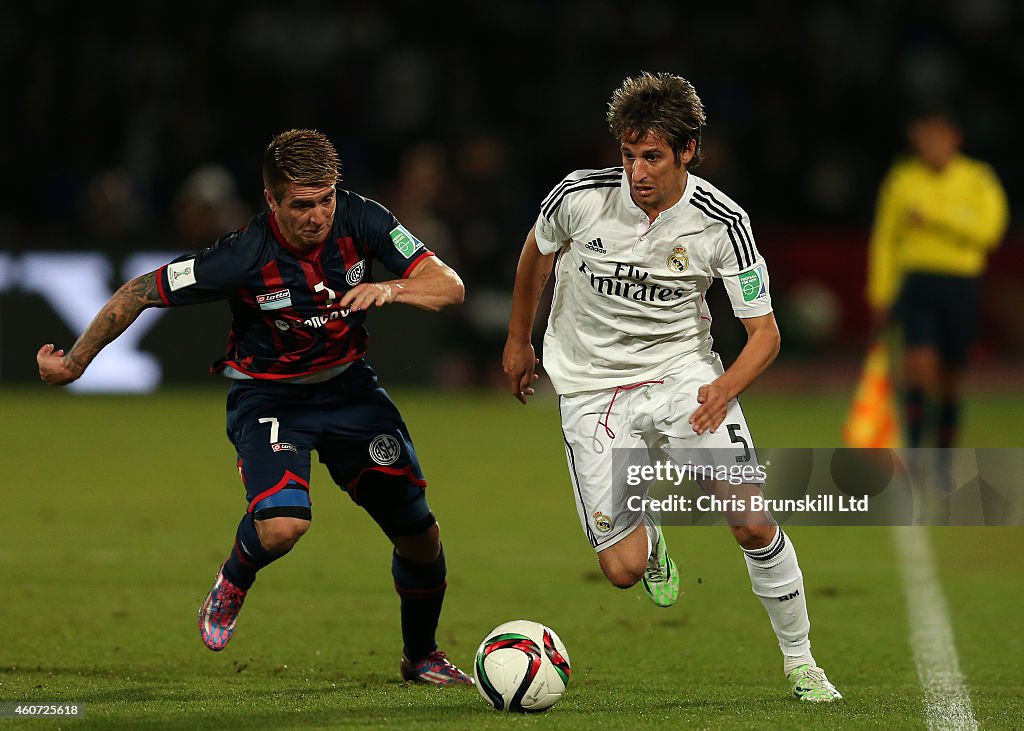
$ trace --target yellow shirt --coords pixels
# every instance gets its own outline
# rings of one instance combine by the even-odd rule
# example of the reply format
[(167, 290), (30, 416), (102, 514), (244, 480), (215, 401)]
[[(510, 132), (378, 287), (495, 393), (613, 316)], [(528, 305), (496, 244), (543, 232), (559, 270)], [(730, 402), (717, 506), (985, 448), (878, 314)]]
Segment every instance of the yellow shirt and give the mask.
[[(869, 249), (867, 298), (871, 307), (889, 307), (895, 299), (903, 274), (909, 272), (924, 272), (970, 277), (979, 276), (984, 269), (988, 251), (996, 246), (1006, 231), (1008, 213), (1005, 193), (992, 169), (982, 162), (958, 155), (939, 173), (914, 158), (894, 164), (881, 187)], [(913, 223), (914, 211), (920, 216), (920, 223)]]

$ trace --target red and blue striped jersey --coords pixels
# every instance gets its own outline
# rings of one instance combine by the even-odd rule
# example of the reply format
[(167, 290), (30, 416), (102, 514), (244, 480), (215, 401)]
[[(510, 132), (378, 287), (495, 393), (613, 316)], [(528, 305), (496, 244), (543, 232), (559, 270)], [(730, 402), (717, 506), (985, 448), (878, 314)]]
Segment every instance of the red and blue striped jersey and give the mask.
[(362, 282), (373, 282), (373, 262), (378, 262), (394, 276), (404, 278), (431, 252), (384, 207), (349, 191), (338, 190), (333, 230), (316, 249), (304, 253), (286, 242), (272, 213), (257, 214), (244, 229), (226, 235), (209, 248), (178, 258), (157, 270), (158, 291), (165, 306), (187, 305), (227, 299), (234, 317), (226, 354), (210, 368), (217, 373), (228, 367), (256, 379), (282, 379), (306, 376), (361, 358), (366, 352), (368, 337), (364, 324), (366, 311), (352, 313), (337, 306), (344, 293)]

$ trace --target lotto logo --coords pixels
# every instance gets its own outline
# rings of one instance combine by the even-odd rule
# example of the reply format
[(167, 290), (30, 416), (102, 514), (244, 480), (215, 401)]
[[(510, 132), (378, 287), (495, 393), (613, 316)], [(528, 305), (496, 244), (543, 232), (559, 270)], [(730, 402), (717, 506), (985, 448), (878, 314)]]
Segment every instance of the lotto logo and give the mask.
[(256, 301), (261, 310), (271, 310), (280, 309), (291, 306), (290, 289), (285, 289), (263, 294), (256, 295)]

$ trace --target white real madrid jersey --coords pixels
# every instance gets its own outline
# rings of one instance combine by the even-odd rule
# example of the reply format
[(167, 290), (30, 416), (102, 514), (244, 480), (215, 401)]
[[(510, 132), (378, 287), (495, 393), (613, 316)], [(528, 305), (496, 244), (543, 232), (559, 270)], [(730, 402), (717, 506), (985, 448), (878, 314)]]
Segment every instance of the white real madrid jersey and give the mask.
[(650, 223), (647, 215), (631, 199), (628, 180), (621, 166), (602, 170), (580, 170), (569, 175), (545, 198), (534, 230), (541, 253), (556, 253), (554, 298), (544, 341), (544, 366), (559, 395), (596, 390), (651, 380), (712, 351), (711, 317), (704, 297), (714, 277), (722, 279), (736, 316), (744, 319), (772, 312), (767, 268), (754, 243), (747, 215), (735, 202), (705, 180), (689, 173), (682, 198)]

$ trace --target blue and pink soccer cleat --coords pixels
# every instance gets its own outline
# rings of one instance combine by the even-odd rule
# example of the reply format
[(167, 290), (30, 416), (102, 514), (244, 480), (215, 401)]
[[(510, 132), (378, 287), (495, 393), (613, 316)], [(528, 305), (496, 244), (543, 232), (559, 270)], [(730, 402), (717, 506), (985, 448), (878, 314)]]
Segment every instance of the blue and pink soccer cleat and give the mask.
[(404, 680), (413, 682), (437, 685), (474, 685), (474, 679), (465, 673), (449, 661), (443, 651), (435, 650), (422, 660), (414, 664), (403, 656), (400, 665), (401, 674)]
[(223, 575), (223, 564), (219, 570), (214, 584), (199, 612), (198, 623), (202, 640), (210, 650), (219, 651), (225, 647), (233, 635), (238, 615), (247, 593), (232, 583)]

